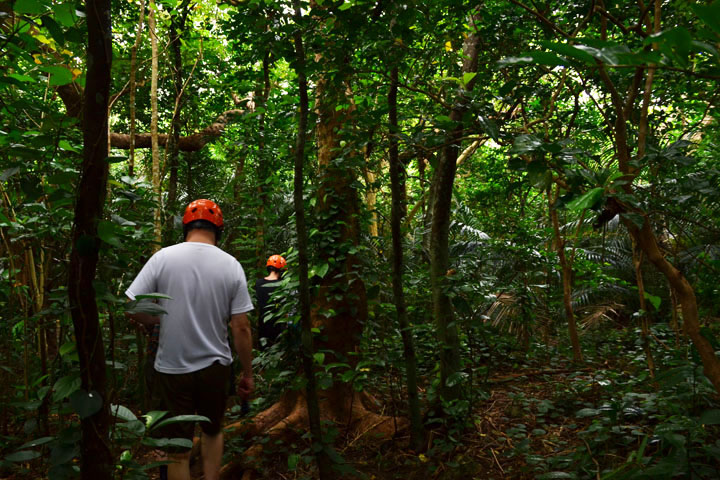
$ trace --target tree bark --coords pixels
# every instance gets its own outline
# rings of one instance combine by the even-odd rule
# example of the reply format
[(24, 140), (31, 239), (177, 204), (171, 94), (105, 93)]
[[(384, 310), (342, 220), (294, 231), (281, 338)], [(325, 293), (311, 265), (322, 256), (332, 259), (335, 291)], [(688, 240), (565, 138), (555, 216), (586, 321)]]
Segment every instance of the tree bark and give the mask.
[[(442, 150), (433, 176), (431, 188), (432, 212), (430, 240), (430, 269), (434, 318), (436, 323), (438, 339), (440, 346), (440, 396), (443, 401), (459, 400), (461, 393), (461, 383), (452, 377), (460, 371), (461, 363), (458, 329), (455, 324), (452, 303), (446, 291), (449, 272), (449, 230), (451, 219), (451, 210), (452, 194), (459, 152), (461, 147), (463, 126), (462, 118), (467, 108), (468, 98), (461, 92), (449, 115), (455, 126), (449, 134), (446, 144)], [(479, 36), (473, 32), (464, 40), (462, 74), (476, 72), (479, 46)], [(474, 78), (465, 86), (468, 91), (472, 90), (475, 82)], [(448, 379), (452, 380), (452, 384), (448, 384)]]
[(72, 248), (69, 267), (68, 290), (70, 309), (73, 322), (80, 365), (82, 389), (89, 394), (99, 396), (103, 403), (99, 411), (81, 420), (81, 478), (85, 480), (108, 480), (112, 478), (113, 460), (109, 443), (110, 414), (106, 393), (106, 370), (102, 334), (100, 326), (93, 282), (96, 271), (100, 241), (97, 235), (98, 223), (102, 216), (105, 201), (108, 170), (107, 153), (107, 113), (111, 76), (112, 47), (109, 0), (85, 0), (85, 10), (87, 15), (88, 37), (87, 57), (91, 59), (87, 73), (83, 120), (83, 162), (75, 209)]
[(574, 311), (572, 304), (572, 264), (567, 258), (565, 251), (565, 239), (560, 231), (558, 215), (555, 207), (557, 196), (552, 198), (551, 186), (547, 191), (549, 213), (555, 237), (554, 242), (560, 264), (563, 289), (563, 303), (568, 325), (568, 330), (573, 352), (573, 360), (578, 363), (583, 361), (583, 357), (579, 339)]
[(298, 122), (298, 131), (295, 147), (294, 182), (294, 206), (296, 219), (299, 271), (299, 292), (301, 320), (303, 357), (302, 362), (306, 380), (306, 397), (308, 412), (308, 419), (320, 480), (328, 480), (332, 478), (332, 462), (323, 441), (319, 403), (313, 361), (314, 352), (311, 316), (307, 236), (307, 231), (304, 213), (303, 186), (303, 172), (305, 160), (305, 150), (309, 109), (308, 84), (305, 69), (305, 55), (301, 27), (301, 11), (300, 0), (293, 0), (295, 25), (294, 40), (300, 107)]
[[(183, 68), (180, 39), (184, 30), (187, 17), (189, 0), (185, 0), (171, 16), (170, 35), (170, 47), (173, 59), (173, 81), (175, 93), (175, 100), (169, 140), (166, 147), (166, 164), (169, 171), (168, 190), (166, 210), (170, 219), (177, 208), (177, 194), (180, 132), (181, 126), (180, 114), (183, 103)], [(173, 226), (171, 222), (167, 229), (171, 233)]]
[(158, 55), (156, 20), (156, 5), (154, 0), (149, 0), (148, 28), (151, 41), (151, 89), (150, 93), (151, 109), (151, 144), (152, 166), (152, 181), (153, 191), (157, 204), (154, 211), (153, 221), (154, 227), (154, 233), (153, 237), (154, 241), (153, 251), (157, 251), (161, 247), (162, 241), (162, 223), (161, 219), (162, 203), (160, 181), (160, 157), (158, 138)]
[(399, 160), (398, 147), (398, 138), (399, 130), (397, 114), (398, 68), (394, 67), (391, 72), (391, 84), (388, 98), (390, 142), (389, 147), (389, 157), (392, 199), (391, 216), (393, 272), (392, 280), (393, 286), (393, 294), (397, 318), (403, 343), (406, 372), (406, 382), (408, 398), (408, 406), (411, 432), (410, 447), (417, 451), (421, 449), (424, 443), (425, 433), (420, 411), (420, 404), (418, 396), (417, 366), (412, 327), (409, 320), (406, 305), (403, 286), (403, 270), (402, 219), (406, 215), (407, 207), (405, 202), (406, 194), (405, 165)]

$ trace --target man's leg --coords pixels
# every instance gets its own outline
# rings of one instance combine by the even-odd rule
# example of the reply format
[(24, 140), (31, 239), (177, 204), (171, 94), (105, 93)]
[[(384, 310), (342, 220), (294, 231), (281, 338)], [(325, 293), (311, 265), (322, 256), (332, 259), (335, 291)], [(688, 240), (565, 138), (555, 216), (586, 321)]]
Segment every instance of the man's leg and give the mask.
[(168, 454), (168, 460), (172, 462), (168, 466), (168, 480), (191, 480), (189, 464), (191, 450), (183, 453), (176, 453)]
[(223, 451), (223, 435), (222, 431), (217, 434), (213, 435), (202, 433), (202, 446), (201, 448), (204, 474), (204, 480), (218, 480), (220, 471)]

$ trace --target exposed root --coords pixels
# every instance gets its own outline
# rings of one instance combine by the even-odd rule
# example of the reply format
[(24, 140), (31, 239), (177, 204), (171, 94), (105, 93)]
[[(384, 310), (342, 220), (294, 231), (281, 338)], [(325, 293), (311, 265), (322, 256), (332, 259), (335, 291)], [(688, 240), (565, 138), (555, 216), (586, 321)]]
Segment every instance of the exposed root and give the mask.
[[(287, 392), (278, 402), (255, 417), (252, 422), (239, 422), (226, 427), (226, 436), (234, 436), (239, 434), (246, 438), (262, 436), (271, 440), (254, 444), (244, 452), (241, 458), (224, 466), (221, 472), (221, 480), (232, 480), (236, 479), (249, 480), (256, 477), (266, 445), (272, 445), (281, 440), (289, 440), (299, 431), (306, 432), (309, 424), (307, 406), (304, 395), (298, 392)], [(390, 439), (407, 426), (407, 420), (379, 414), (369, 411), (366, 405), (377, 408), (378, 404), (369, 394), (347, 391), (324, 392), (320, 407), (322, 420), (331, 421), (343, 427), (347, 441), (353, 444), (363, 438)]]

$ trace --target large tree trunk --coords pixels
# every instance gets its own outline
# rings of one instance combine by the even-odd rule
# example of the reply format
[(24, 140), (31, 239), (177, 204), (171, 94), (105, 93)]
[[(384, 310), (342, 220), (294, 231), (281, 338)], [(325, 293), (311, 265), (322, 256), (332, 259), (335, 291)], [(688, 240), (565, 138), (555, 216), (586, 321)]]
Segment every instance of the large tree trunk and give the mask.
[(166, 148), (166, 165), (169, 171), (168, 190), (166, 210), (169, 221), (167, 227), (168, 237), (172, 237), (173, 225), (172, 219), (177, 209), (177, 197), (180, 131), (181, 127), (180, 113), (183, 105), (183, 66), (181, 52), (181, 36), (184, 30), (188, 12), (188, 0), (185, 0), (171, 16), (170, 35), (170, 45), (173, 61), (173, 82), (175, 93), (175, 99), (170, 136)]
[(100, 242), (97, 236), (98, 223), (101, 218), (105, 201), (108, 169), (107, 154), (107, 110), (109, 98), (112, 47), (109, 0), (87, 0), (85, 5), (88, 29), (88, 48), (87, 57), (92, 60), (89, 64), (87, 75), (83, 119), (84, 141), (82, 170), (75, 209), (72, 249), (69, 268), (68, 293), (80, 364), (82, 389), (89, 394), (100, 397), (103, 403), (99, 411), (81, 420), (82, 435), (81, 446), (81, 477), (85, 480), (103, 480), (112, 478), (113, 460), (109, 443), (109, 404), (106, 397), (106, 370), (103, 344), (93, 283), (95, 277)]
[(332, 474), (331, 469), (332, 462), (324, 445), (321, 426), (321, 420), (313, 360), (314, 347), (311, 320), (310, 289), (308, 275), (309, 268), (307, 238), (307, 231), (304, 213), (303, 186), (303, 174), (309, 110), (308, 85), (305, 69), (306, 62), (301, 29), (301, 11), (300, 0), (293, 0), (296, 29), (294, 33), (296, 67), (300, 104), (300, 112), (298, 122), (298, 131), (295, 148), (294, 183), (294, 207), (296, 219), (299, 271), (299, 292), (302, 338), (303, 368), (306, 379), (306, 395), (308, 411), (308, 419), (320, 480), (329, 480)]
[[(431, 279), (433, 310), (440, 347), (440, 395), (443, 400), (448, 401), (459, 399), (461, 392), (461, 382), (452, 377), (459, 372), (461, 365), (458, 329), (455, 324), (452, 303), (446, 291), (449, 272), (449, 230), (451, 219), (451, 210), (452, 194), (463, 129), (463, 115), (467, 108), (468, 100), (461, 92), (449, 115), (455, 126), (449, 135), (440, 155), (433, 177), (431, 189), (432, 201), (432, 212), (430, 242)], [(464, 58), (462, 73), (476, 72), (479, 46), (479, 36), (473, 32), (465, 40), (463, 48)], [(467, 91), (473, 89), (474, 77), (466, 86)]]

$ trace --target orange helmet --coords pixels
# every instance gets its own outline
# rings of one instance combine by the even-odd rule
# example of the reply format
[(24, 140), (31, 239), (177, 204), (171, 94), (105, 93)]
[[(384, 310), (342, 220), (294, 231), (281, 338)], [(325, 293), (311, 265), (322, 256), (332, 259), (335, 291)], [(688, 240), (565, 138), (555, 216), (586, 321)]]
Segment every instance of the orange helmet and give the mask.
[(279, 255), (271, 255), (267, 261), (267, 266), (276, 268), (280, 270), (284, 268), (285, 268), (287, 263), (285, 258)]
[(183, 218), (183, 224), (187, 224), (196, 220), (204, 220), (208, 221), (220, 229), (223, 225), (223, 218), (221, 210), (215, 202), (205, 199), (198, 199), (190, 203), (186, 209)]

